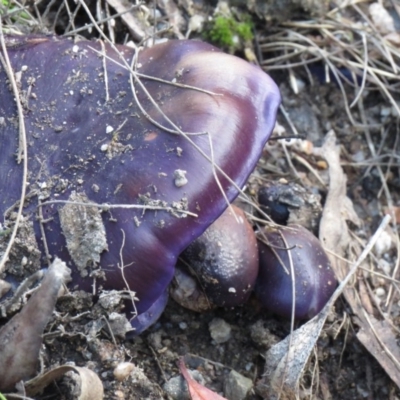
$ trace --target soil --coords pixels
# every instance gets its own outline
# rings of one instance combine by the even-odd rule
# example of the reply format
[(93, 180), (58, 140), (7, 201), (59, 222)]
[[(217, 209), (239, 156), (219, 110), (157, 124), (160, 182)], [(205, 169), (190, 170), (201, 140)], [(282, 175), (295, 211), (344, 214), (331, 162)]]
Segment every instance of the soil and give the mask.
[[(264, 310), (253, 296), (244, 306), (231, 309), (216, 309), (203, 313), (197, 313), (183, 308), (170, 299), (166, 309), (157, 323), (138, 337), (128, 340), (123, 339), (123, 328), (118, 332), (118, 323), (114, 321), (114, 333), (110, 335), (110, 324), (90, 293), (75, 292), (61, 297), (45, 333), (41, 359), (45, 370), (68, 363), (88, 367), (96, 372), (102, 381), (106, 399), (168, 399), (164, 386), (172, 378), (180, 375), (177, 363), (180, 357), (184, 357), (187, 367), (200, 373), (206, 386), (223, 396), (226, 391), (226, 383), (229, 373), (233, 370), (250, 379), (254, 385), (245, 399), (250, 400), (262, 399), (256, 386), (262, 377), (265, 352), (290, 333), (290, 323)], [(304, 139), (300, 143), (286, 142), (292, 165), (288, 162), (280, 140), (272, 140), (266, 147), (257, 169), (250, 178), (246, 190), (253, 198), (264, 182), (282, 179), (300, 184), (312, 193), (320, 193), (323, 206), (326, 190), (312, 172), (310, 166), (325, 178), (327, 171), (322, 161), (303, 150), (305, 146), (321, 146), (326, 133), (333, 128), (342, 147), (342, 165), (348, 177), (348, 193), (359, 216), (364, 221), (360, 227), (351, 226), (353, 231), (365, 242), (372, 235), (387, 206), (384, 196), (380, 196), (382, 181), (375, 165), (367, 162), (371, 158), (370, 147), (363, 130), (351, 123), (343, 105), (343, 94), (336, 80), (326, 83), (317, 63), (307, 68), (295, 68), (293, 77), (300, 92), (295, 93), (290, 69), (268, 71), (281, 88), (284, 110), (290, 118), (286, 118), (280, 112), (278, 122), (284, 135), (293, 136), (292, 124)], [(400, 399), (400, 391), (377, 361), (356, 338), (357, 328), (352, 310), (341, 297), (332, 309), (315, 349), (306, 367), (300, 385), (300, 398), (317, 399)], [(372, 125), (369, 132), (372, 142), (382, 154), (398, 152), (398, 122), (387, 99), (376, 90), (368, 90), (363, 94), (364, 114), (357, 106), (351, 111), (357, 120)], [(261, 65), (268, 55), (263, 52), (262, 44), (268, 36), (276, 35), (278, 26), (292, 20), (319, 18), (326, 13), (326, 7), (320, 7), (317, 15), (307, 13), (307, 2), (289, 2), (284, 21), (267, 18), (259, 2), (232, 9), (238, 15), (245, 13), (251, 17), (258, 40), (251, 44), (243, 43), (237, 48), (226, 49), (244, 57), (250, 53), (257, 54)], [(164, 16), (157, 26), (160, 30), (168, 20), (179, 19), (178, 29), (167, 35), (174, 37), (185, 34), (190, 16), (199, 15), (206, 20), (216, 11), (216, 2), (164, 1), (157, 9)], [(64, 8), (58, 13), (63, 1), (39, 2), (38, 11), (43, 17), (42, 24), (51, 32), (64, 33), (69, 23), (68, 15)], [(36, 399), (68, 399), (77, 398), (73, 393), (74, 380), (67, 376), (48, 386)], [(398, 189), (400, 184), (398, 159), (385, 170), (393, 205), (399, 205)], [(231, 329), (229, 340), (219, 344), (211, 336), (209, 323), (217, 318), (224, 320)], [(136, 370), (124, 380), (118, 382), (113, 372), (118, 365), (126, 361), (134, 363)], [(123, 22), (117, 18), (114, 32), (116, 41), (121, 43), (131, 38)], [(392, 248), (383, 255), (377, 255), (375, 261), (383, 259), (388, 265), (395, 265), (396, 253)], [(81, 27), (90, 20), (81, 8), (75, 16), (75, 27)], [(343, 87), (349, 98), (354, 99), (354, 88), (348, 84)], [(373, 281), (371, 285), (373, 292), (377, 287), (387, 288), (386, 284)], [(96, 1), (88, 1), (92, 11), (96, 13)], [(97, 33), (82, 31), (83, 35), (93, 38)], [(75, 2), (67, 2), (73, 14)], [(191, 34), (191, 38), (200, 37), (202, 31)], [(119, 305), (108, 311), (122, 311)], [(104, 17), (106, 6), (100, 1)], [(110, 34), (109, 28), (104, 23), (103, 28)], [(367, 115), (368, 121), (362, 121), (362, 115)], [(148, 4), (148, 9), (151, 16), (152, 5)], [(189, 398), (181, 393), (177, 398)], [(392, 314), (394, 325), (397, 318)], [(279, 128), (273, 134), (278, 136)], [(178, 10), (176, 15), (170, 10)]]

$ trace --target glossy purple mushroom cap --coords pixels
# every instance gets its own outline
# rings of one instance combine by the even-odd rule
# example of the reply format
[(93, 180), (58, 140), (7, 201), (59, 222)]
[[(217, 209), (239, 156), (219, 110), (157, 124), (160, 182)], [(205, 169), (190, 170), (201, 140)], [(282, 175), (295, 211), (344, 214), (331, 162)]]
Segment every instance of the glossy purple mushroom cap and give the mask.
[[(232, 205), (198, 238), (182, 253), (178, 266), (191, 273), (198, 280), (200, 288), (204, 293), (211, 305), (226, 307), (236, 306), (244, 303), (248, 298), (254, 287), (258, 273), (259, 265), (257, 242), (254, 232), (243, 211), (239, 208)], [(193, 307), (187, 307), (193, 309), (202, 303), (197, 296)], [(177, 301), (186, 306), (184, 298), (182, 302), (174, 296)]]
[[(23, 103), (28, 145), (29, 195), (25, 203), (24, 216), (33, 223), (38, 246), (45, 254), (38, 221), (38, 201), (70, 201), (148, 206), (155, 209), (114, 208), (107, 210), (59, 203), (42, 206), (44, 229), (49, 252), (74, 266), (72, 287), (90, 291), (94, 289), (131, 289), (140, 300), (135, 304), (139, 315), (153, 307), (151, 315), (157, 315), (164, 306), (165, 291), (173, 276), (177, 256), (210, 225), (228, 206), (216, 182), (211, 163), (199, 150), (214, 158), (214, 163), (230, 177), (231, 182), (218, 172), (219, 181), (230, 202), (237, 196), (238, 191), (232, 181), (241, 188), (254, 167), (273, 128), (280, 97), (276, 84), (260, 69), (200, 41), (171, 41), (140, 51), (136, 61), (134, 50), (128, 47), (118, 46), (123, 58), (141, 73), (159, 79), (141, 78), (147, 92), (136, 82), (134, 87), (138, 102), (132, 94), (131, 77), (120, 56), (107, 44), (53, 37), (6, 37), (11, 64), (18, 77)], [(17, 163), (18, 135), (17, 108), (4, 71), (0, 70), (0, 215), (7, 220), (6, 210), (18, 203), (24, 167)], [(191, 144), (182, 134), (190, 135)], [(197, 216), (184, 215), (185, 210)]]
[(291, 257), (294, 272), (295, 284), (295, 318), (299, 320), (309, 319), (316, 315), (324, 306), (336, 288), (337, 283), (328, 258), (319, 241), (311, 232), (299, 225), (291, 225), (286, 228), (274, 229), (267, 227), (258, 232), (258, 241), (260, 261), (260, 269), (255, 290), (257, 296), (265, 307), (271, 311), (286, 318), (291, 318), (293, 301), (292, 288), (292, 276), (290, 264)]

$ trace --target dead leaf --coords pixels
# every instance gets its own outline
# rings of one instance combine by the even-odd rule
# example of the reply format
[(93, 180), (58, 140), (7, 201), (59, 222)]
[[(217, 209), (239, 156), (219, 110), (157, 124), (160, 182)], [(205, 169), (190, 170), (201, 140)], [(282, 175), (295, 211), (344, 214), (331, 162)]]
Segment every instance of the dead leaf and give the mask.
[[(360, 323), (361, 328), (357, 334), (357, 337), (382, 366), (394, 382), (400, 387), (400, 379), (399, 375), (400, 367), (400, 351), (395, 337), (392, 332), (390, 325), (385, 321), (378, 321), (372, 316), (364, 312), (365, 319)], [(367, 322), (370, 329), (368, 330), (365, 329), (365, 322)]]
[(18, 313), (5, 325), (0, 330), (0, 390), (13, 390), (16, 384), (20, 381), (28, 378), (35, 374), (38, 366), (40, 349), (42, 344), (42, 334), (53, 312), (57, 297), (60, 288), (70, 277), (71, 272), (64, 262), (56, 258), (49, 268), (39, 288), (32, 296), (22, 310)]
[(27, 396), (33, 396), (40, 392), (51, 383), (65, 374), (71, 371), (79, 375), (77, 381), (80, 387), (80, 393), (77, 400), (102, 400), (104, 396), (104, 392), (102, 382), (94, 371), (84, 367), (78, 367), (66, 365), (55, 368), (42, 375), (36, 377), (26, 383), (25, 387)]
[[(343, 280), (347, 274), (348, 268), (345, 262), (332, 255), (345, 256), (350, 242), (347, 225), (344, 220), (349, 219), (356, 223), (358, 218), (354, 219), (354, 209), (348, 205), (350, 200), (345, 196), (345, 182), (344, 175), (339, 163), (340, 159), (338, 152), (334, 150), (334, 134), (329, 140), (328, 144), (323, 146), (322, 155), (328, 160), (330, 171), (330, 187), (320, 227), (320, 238), (326, 249), (331, 251), (330, 259), (333, 268), (339, 280)], [(366, 297), (359, 294), (359, 287), (351, 285), (345, 288), (343, 293), (355, 316), (354, 321), (360, 328), (357, 336), (367, 349), (377, 360), (396, 384), (400, 387), (400, 365), (395, 356), (399, 353), (395, 337), (388, 323), (376, 320), (373, 316), (369, 314), (363, 306)], [(390, 221), (388, 215), (383, 221)], [(331, 197), (331, 188), (334, 190)], [(331, 166), (335, 168), (331, 171)]]
[(385, 39), (392, 44), (396, 46), (400, 46), (400, 34), (397, 32), (393, 32), (384, 36)]
[[(325, 141), (322, 147), (314, 149), (314, 154), (324, 158), (329, 163), (329, 174), (330, 180), (329, 185), (329, 189), (320, 225), (319, 237), (325, 248), (333, 251), (337, 249), (342, 249), (346, 248), (350, 240), (346, 221), (350, 221), (358, 226), (360, 222), (358, 217), (354, 210), (351, 200), (346, 196), (347, 188), (347, 178), (341, 167), (340, 160), (340, 148), (336, 143), (336, 134), (331, 130), (326, 136)], [(347, 273), (347, 267), (338, 278), (343, 280)], [(341, 250), (339, 254), (344, 253)]]
[(178, 363), (180, 371), (187, 383), (192, 400), (228, 400), (209, 389), (199, 383), (194, 379), (190, 375), (188, 371), (184, 362), (183, 358), (180, 358)]
[(278, 399), (295, 399), (298, 392), (298, 386), (300, 378), (311, 353), (319, 336), (330, 308), (330, 304), (329, 307), (325, 307), (319, 314), (307, 323), (280, 342), (272, 347), (266, 354), (266, 362), (263, 377), (257, 386), (257, 392), (261, 394), (263, 398), (271, 400)]

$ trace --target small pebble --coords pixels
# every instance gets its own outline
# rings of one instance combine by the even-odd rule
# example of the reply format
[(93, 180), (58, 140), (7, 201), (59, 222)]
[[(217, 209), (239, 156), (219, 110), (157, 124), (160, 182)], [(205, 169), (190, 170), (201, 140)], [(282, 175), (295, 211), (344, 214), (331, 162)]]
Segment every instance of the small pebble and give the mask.
[[(191, 399), (185, 379), (181, 376), (175, 376), (165, 383), (163, 387), (164, 390), (167, 394), (170, 399), (175, 400), (189, 400)], [(193, 370), (189, 370), (189, 374), (198, 382), (203, 385), (205, 385), (205, 380), (200, 372)]]
[(188, 326), (187, 323), (183, 322), (180, 322), (179, 324), (179, 328), (182, 330), (186, 330)]
[(259, 319), (257, 322), (250, 326), (250, 335), (252, 340), (259, 346), (263, 348), (269, 348), (280, 341), (279, 338), (272, 334), (269, 329), (265, 326), (265, 322)]
[(231, 337), (231, 328), (229, 324), (222, 319), (218, 318), (215, 318), (210, 322), (209, 327), (210, 335), (215, 342), (219, 344), (227, 342)]
[(11, 284), (7, 282), (4, 280), (0, 280), (0, 300), (11, 288)]
[(125, 397), (124, 392), (120, 390), (116, 390), (114, 393), (115, 399), (125, 399)]
[(224, 395), (230, 400), (244, 400), (249, 392), (252, 388), (253, 384), (252, 380), (244, 376), (233, 370), (229, 374), (225, 382)]
[(188, 172), (180, 169), (178, 169), (174, 171), (174, 182), (176, 187), (181, 187), (187, 184), (188, 183), (188, 179), (186, 177), (186, 173)]
[(108, 319), (110, 327), (112, 331), (114, 336), (119, 338), (121, 339), (125, 339), (127, 333), (131, 331), (132, 331), (132, 327), (130, 323), (125, 314), (121, 314), (114, 312), (110, 314)]
[(252, 362), (250, 362), (245, 365), (245, 369), (247, 372), (251, 370), (254, 365)]
[(375, 292), (378, 297), (382, 297), (386, 295), (386, 292), (384, 288), (380, 287), (378, 287), (375, 291)]
[(122, 362), (116, 366), (113, 372), (115, 378), (120, 382), (126, 379), (131, 373), (135, 367), (133, 363), (127, 362)]

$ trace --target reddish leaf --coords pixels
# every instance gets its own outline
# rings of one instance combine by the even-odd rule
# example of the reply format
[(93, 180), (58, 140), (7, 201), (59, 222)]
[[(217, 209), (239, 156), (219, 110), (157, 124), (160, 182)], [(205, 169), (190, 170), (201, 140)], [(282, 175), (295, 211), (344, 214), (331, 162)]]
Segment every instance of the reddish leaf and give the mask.
[(194, 379), (190, 375), (188, 371), (184, 362), (183, 358), (180, 358), (178, 363), (180, 371), (187, 383), (192, 400), (228, 400), (209, 389), (199, 383)]

